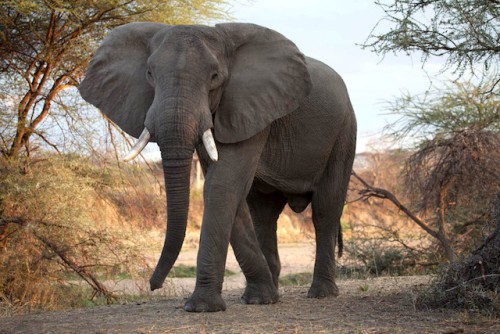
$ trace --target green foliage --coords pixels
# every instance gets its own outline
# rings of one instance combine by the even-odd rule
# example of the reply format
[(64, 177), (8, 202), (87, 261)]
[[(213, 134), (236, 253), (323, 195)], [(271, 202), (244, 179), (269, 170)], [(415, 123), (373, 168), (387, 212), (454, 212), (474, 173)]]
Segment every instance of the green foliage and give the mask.
[[(412, 138), (413, 142), (421, 146), (431, 139), (437, 137), (444, 137), (454, 133), (466, 130), (486, 130), (500, 133), (500, 90), (493, 79), (476, 86), (470, 82), (455, 82), (445, 88), (428, 91), (422, 95), (416, 95), (405, 94), (388, 105), (388, 112), (401, 118), (397, 121), (389, 125), (386, 130), (390, 135), (400, 140)], [(493, 94), (484, 94), (490, 90)]]
[(168, 275), (168, 277), (173, 278), (192, 278), (196, 277), (196, 267), (192, 266), (189, 266), (181, 264), (182, 265), (175, 266), (172, 268)]
[(359, 290), (362, 292), (368, 292), (369, 288), (369, 285), (368, 284), (364, 284), (359, 286)]
[[(499, 44), (500, 8), (498, 1), (472, 0), (393, 0), (388, 2), (377, 0), (376, 3), (386, 14), (373, 30), (363, 46), (381, 54), (404, 51), (407, 55), (416, 51), (421, 52), (424, 62), (431, 56), (447, 56), (445, 68), (451, 68), (461, 73), (466, 70), (475, 71), (480, 67), (485, 72), (492, 70), (493, 74), (498, 70), (500, 48)], [(383, 29), (387, 32), (378, 32)]]
[(54, 78), (58, 75), (65, 74), (64, 69), (72, 71), (77, 66), (81, 76), (82, 65), (87, 63), (98, 42), (103, 39), (107, 31), (118, 25), (138, 21), (152, 21), (170, 24), (190, 24), (204, 22), (210, 19), (219, 19), (227, 17), (224, 0), (191, 0), (187, 1), (137, 0), (62, 1), (58, 0), (45, 1), (35, 0), (24, 0), (22, 1), (0, 1), (0, 21), (2, 45), (0, 53), (3, 59), (2, 65), (3, 71), (30, 70), (26, 66), (31, 64), (33, 57), (46, 62), (60, 61), (60, 64), (52, 64), (55, 68)]

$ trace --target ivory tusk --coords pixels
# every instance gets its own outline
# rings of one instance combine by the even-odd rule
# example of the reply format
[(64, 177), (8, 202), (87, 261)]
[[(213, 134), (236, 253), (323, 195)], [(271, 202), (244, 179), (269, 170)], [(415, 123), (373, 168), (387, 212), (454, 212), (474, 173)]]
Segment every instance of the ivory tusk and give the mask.
[(135, 145), (134, 146), (130, 151), (123, 159), (124, 163), (132, 160), (137, 157), (144, 148), (148, 143), (151, 136), (147, 128), (144, 128), (144, 129)]
[(214, 138), (211, 129), (209, 129), (204, 132), (202, 139), (205, 148), (208, 154), (212, 161), (218, 161), (218, 153)]

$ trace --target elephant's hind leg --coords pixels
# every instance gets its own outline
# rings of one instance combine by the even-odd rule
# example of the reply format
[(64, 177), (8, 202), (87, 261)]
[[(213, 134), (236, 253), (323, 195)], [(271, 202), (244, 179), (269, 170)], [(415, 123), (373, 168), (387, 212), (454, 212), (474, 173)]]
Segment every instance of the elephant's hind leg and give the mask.
[(316, 256), (314, 270), (313, 281), (307, 295), (310, 298), (320, 298), (332, 295), (337, 297), (338, 293), (338, 288), (335, 282), (335, 247), (339, 229), (340, 217), (337, 210), (329, 211), (330, 209), (326, 203), (320, 203), (313, 201), (313, 219), (316, 236)]
[(240, 301), (245, 304), (268, 304), (277, 302), (279, 298), (277, 286), (274, 285), (269, 267), (263, 254), (259, 246), (255, 233), (247, 203), (243, 201), (239, 208), (232, 231), (230, 241), (239, 264), (247, 280), (247, 285), (244, 293)]
[(308, 298), (320, 298), (332, 295), (337, 297), (338, 293), (338, 288), (335, 282), (335, 247), (340, 231), (340, 221), (346, 196), (354, 155), (354, 145), (348, 145), (347, 148), (343, 145), (351, 143), (348, 141), (339, 141), (333, 151), (324, 174), (318, 185), (312, 199), (313, 221), (315, 229), (316, 239), (316, 257), (314, 270), (313, 281), (308, 293)]
[(278, 251), (277, 238), (277, 220), (288, 200), (280, 192), (275, 192), (267, 194), (260, 192), (256, 189), (252, 189), (247, 198), (248, 203), (252, 217), (258, 241), (261, 249), (266, 259), (276, 288), (279, 286), (279, 277), (281, 269), (281, 265)]

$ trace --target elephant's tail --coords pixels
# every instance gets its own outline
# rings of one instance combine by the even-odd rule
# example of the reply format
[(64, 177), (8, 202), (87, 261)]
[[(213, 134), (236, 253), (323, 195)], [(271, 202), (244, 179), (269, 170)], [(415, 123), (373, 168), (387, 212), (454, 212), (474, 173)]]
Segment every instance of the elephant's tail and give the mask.
[(341, 223), (339, 223), (338, 240), (338, 258), (342, 257), (343, 253), (343, 243), (342, 228)]

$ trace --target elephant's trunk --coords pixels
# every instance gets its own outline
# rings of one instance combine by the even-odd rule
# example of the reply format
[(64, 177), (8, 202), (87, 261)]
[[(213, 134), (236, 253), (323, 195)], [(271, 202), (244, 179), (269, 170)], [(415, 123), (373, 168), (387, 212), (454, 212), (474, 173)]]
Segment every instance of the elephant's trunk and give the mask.
[(167, 201), (167, 230), (161, 255), (155, 270), (150, 280), (150, 285), (152, 291), (161, 287), (178, 256), (182, 247), (185, 235), (188, 217), (189, 201), (190, 178), (192, 159), (192, 152), (189, 158), (177, 159), (171, 159), (163, 160), (163, 164)]
[(157, 126), (159, 130), (154, 133), (161, 151), (163, 171), (164, 170), (167, 204), (167, 230), (161, 255), (155, 270), (150, 280), (151, 291), (160, 288), (177, 258), (183, 245), (187, 224), (189, 205), (191, 167), (195, 143), (199, 140), (197, 129), (199, 125), (195, 117), (184, 108), (187, 102), (177, 99), (171, 99), (172, 103), (165, 111), (157, 114)]

